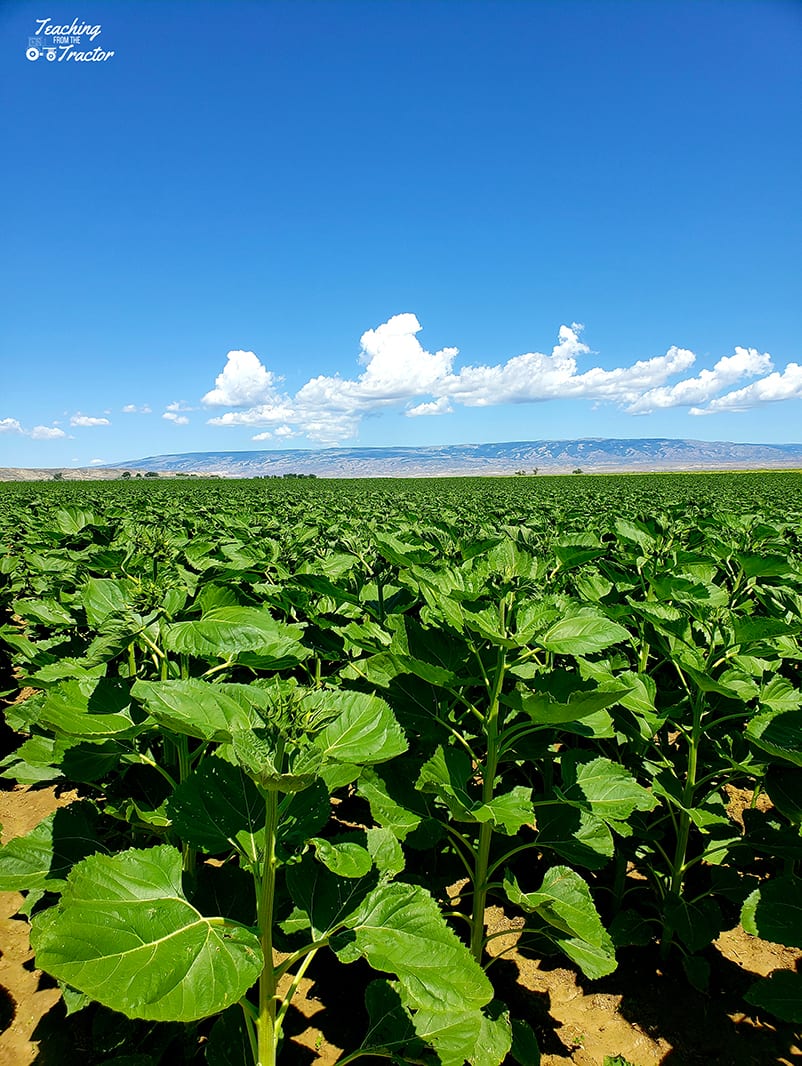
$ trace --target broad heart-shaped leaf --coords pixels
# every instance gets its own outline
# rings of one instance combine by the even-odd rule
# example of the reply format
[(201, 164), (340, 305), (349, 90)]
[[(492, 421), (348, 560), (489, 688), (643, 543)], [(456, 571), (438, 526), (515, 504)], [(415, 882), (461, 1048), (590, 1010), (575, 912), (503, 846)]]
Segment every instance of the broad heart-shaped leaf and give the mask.
[(179, 622), (167, 627), (164, 639), (166, 649), (212, 660), (236, 656), (242, 653), (253, 652), (287, 666), (294, 665), (309, 657), (311, 652), (299, 642), (303, 631), (301, 626), (285, 624), (277, 621), (265, 610), (251, 607), (217, 607), (208, 611), (198, 620)]
[[(265, 828), (265, 802), (252, 780), (241, 768), (214, 756), (208, 756), (175, 790), (168, 801), (167, 809), (174, 828), (182, 840), (211, 854), (227, 852), (234, 846), (242, 846), (251, 859), (255, 859), (253, 839)], [(239, 834), (245, 834), (244, 838), (238, 842)]]
[(411, 674), (435, 686), (442, 687), (447, 687), (453, 684), (456, 676), (450, 671), (436, 665), (406, 654), (399, 654), (389, 651), (380, 653), (370, 658), (371, 672), (374, 676), (381, 670), (382, 681), (385, 686), (392, 678), (401, 674)]
[(582, 609), (575, 615), (561, 619), (549, 628), (539, 641), (545, 649), (554, 653), (581, 656), (601, 651), (614, 644), (630, 640), (630, 635), (622, 626), (603, 615), (590, 609)]
[(574, 749), (566, 752), (561, 759), (561, 768), (563, 785), (562, 794), (568, 802), (584, 807), (605, 821), (624, 821), (636, 810), (648, 811), (654, 808), (656, 801), (653, 795), (637, 783), (630, 773), (623, 767), (604, 757), (594, 757), (589, 753)]
[(768, 977), (757, 982), (750, 987), (744, 997), (748, 1003), (768, 1011), (781, 1020), (792, 1023), (802, 1023), (802, 974), (785, 970), (775, 970)]
[(40, 600), (24, 598), (15, 601), (13, 606), (14, 612), (24, 619), (42, 623), (49, 627), (62, 627), (72, 625), (76, 622), (71, 615), (53, 598)]
[(37, 891), (42, 890), (59, 891), (72, 865), (90, 854), (100, 845), (94, 830), (94, 810), (87, 804), (75, 804), (52, 813), (27, 834), (12, 840), (0, 849), (0, 891)]
[(401, 872), (405, 866), (405, 855), (397, 838), (390, 829), (382, 827), (373, 827), (366, 830), (367, 849), (376, 868), (381, 874), (392, 877)]
[(124, 613), (130, 598), (131, 584), (127, 581), (104, 578), (89, 578), (83, 588), (81, 596), (87, 619), (92, 628), (98, 628), (108, 617), (120, 615)]
[(395, 565), (405, 568), (418, 564), (426, 564), (430, 559), (429, 547), (412, 545), (403, 542), (396, 537), (388, 533), (376, 534), (374, 539), (379, 552), (383, 557)]
[(772, 755), (802, 767), (802, 711), (760, 714), (751, 720), (745, 732), (753, 744)]
[(218, 1013), (239, 1000), (256, 981), (264, 963), (258, 939), (250, 931), (219, 918), (204, 918), (184, 897), (181, 882), (182, 854), (168, 845), (146, 850), (132, 849), (113, 856), (94, 855), (74, 867), (59, 905), (33, 918), (31, 937), (37, 966), (99, 1002), (130, 1017), (156, 1021), (193, 1021)]
[(349, 931), (334, 948), (343, 961), (352, 961), (363, 955), (376, 970), (397, 974), (405, 1002), (417, 1009), (441, 1011), (445, 1009), (471, 1010), (480, 1008), (492, 998), (492, 988), (487, 978), (466, 947), (446, 923), (436, 902), (423, 887), (407, 884), (391, 883), (378, 885), (345, 922)]
[(360, 765), (371, 765), (385, 761), (406, 751), (408, 746), (403, 733), (389, 705), (379, 697), (363, 693), (343, 690), (321, 690), (305, 697), (304, 704), (337, 714), (315, 739), (314, 746), (325, 759)]
[[(175, 732), (208, 741), (223, 742), (230, 741), (235, 730), (249, 728), (252, 716), (241, 700), (236, 700), (226, 692), (226, 686), (214, 685), (195, 679), (181, 680), (149, 681), (137, 680), (131, 691), (132, 696), (143, 704), (149, 715), (161, 725)], [(237, 689), (242, 686), (230, 686)]]
[(802, 880), (789, 874), (765, 883), (749, 895), (742, 908), (741, 922), (746, 932), (772, 942), (790, 947), (802, 947)]
[(112, 736), (133, 735), (140, 730), (131, 717), (129, 708), (130, 696), (127, 684), (121, 680), (102, 678), (82, 678), (60, 683), (47, 692), (39, 710), (39, 722), (48, 725), (58, 733), (85, 739), (101, 739)]
[(604, 928), (592, 900), (588, 885), (576, 872), (567, 867), (557, 866), (547, 871), (540, 889), (532, 894), (522, 892), (513, 876), (507, 872), (504, 879), (504, 889), (511, 902), (536, 915), (552, 929), (547, 932), (573, 961), (577, 963), (587, 976), (594, 979), (613, 972), (616, 966), (613, 941)]
[(88, 525), (99, 524), (97, 518), (92, 512), (69, 504), (67, 507), (59, 509), (54, 516), (56, 525), (63, 534), (68, 535), (78, 533)]
[(786, 556), (756, 554), (743, 552), (737, 553), (735, 557), (742, 567), (744, 573), (748, 578), (759, 577), (784, 577), (793, 575), (793, 567)]

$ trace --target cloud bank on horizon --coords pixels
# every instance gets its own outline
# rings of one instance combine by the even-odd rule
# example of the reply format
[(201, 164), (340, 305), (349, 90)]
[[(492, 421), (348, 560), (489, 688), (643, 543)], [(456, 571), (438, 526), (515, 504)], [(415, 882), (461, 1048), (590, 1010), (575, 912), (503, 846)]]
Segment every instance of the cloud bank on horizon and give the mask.
[(449, 347), (430, 353), (417, 339), (422, 327), (415, 314), (402, 312), (361, 336), (359, 362), (365, 369), (354, 378), (321, 375), (310, 379), (293, 396), (281, 390), (282, 379), (263, 364), (254, 351), (230, 350), (225, 366), (201, 401), (206, 408), (229, 408), (207, 420), (210, 425), (261, 428), (252, 440), (303, 436), (325, 445), (355, 438), (363, 418), (390, 407), (403, 408), (410, 418), (452, 414), (455, 406), (480, 407), (574, 399), (613, 404), (633, 415), (645, 415), (660, 409), (684, 407), (694, 416), (741, 411), (772, 402), (802, 397), (802, 367), (791, 362), (781, 371), (775, 370), (770, 354), (736, 345), (734, 354), (720, 358), (713, 367), (669, 383), (670, 379), (686, 374), (697, 361), (693, 351), (673, 346), (662, 355), (610, 370), (596, 366), (580, 371), (579, 358), (595, 353), (581, 340), (582, 324), (561, 325), (552, 353), (527, 352), (494, 365), (470, 365), (455, 369), (459, 348)]
[[(681, 407), (693, 416), (734, 413), (802, 397), (802, 367), (794, 361), (777, 370), (769, 354), (750, 347), (735, 346), (733, 353), (692, 374), (698, 357), (689, 349), (672, 346), (663, 354), (610, 370), (597, 365), (582, 369), (581, 363), (596, 355), (582, 339), (582, 324), (561, 325), (551, 353), (527, 352), (495, 364), (457, 366), (458, 347), (446, 347), (431, 353), (417, 339), (423, 327), (414, 313), (400, 313), (361, 335), (358, 363), (362, 370), (353, 376), (312, 376), (294, 395), (282, 389), (283, 379), (252, 351), (231, 350), (213, 385), (195, 405), (176, 400), (163, 404), (162, 421), (177, 428), (191, 424), (190, 414), (204, 408), (211, 427), (242, 427), (253, 430), (252, 441), (305, 439), (327, 446), (355, 439), (364, 418), (392, 408), (414, 419), (454, 414), (456, 408), (483, 408), (572, 399), (589, 401), (596, 407), (608, 404), (634, 416)], [(27, 428), (15, 417), (0, 417), (0, 435), (19, 435), (39, 441), (73, 437), (56, 421)], [(101, 431), (112, 425), (108, 410), (101, 415), (73, 414), (67, 418), (70, 429)], [(152, 415), (155, 404), (126, 403), (120, 410), (125, 415)]]

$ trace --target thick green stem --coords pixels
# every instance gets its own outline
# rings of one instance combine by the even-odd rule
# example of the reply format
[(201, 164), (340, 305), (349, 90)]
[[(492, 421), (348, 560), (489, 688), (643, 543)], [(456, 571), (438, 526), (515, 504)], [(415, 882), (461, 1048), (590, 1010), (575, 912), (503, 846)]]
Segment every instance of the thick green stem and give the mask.
[(265, 854), (258, 903), (258, 919), (264, 963), (259, 982), (259, 1003), (256, 1027), (258, 1052), (257, 1066), (275, 1066), (279, 1029), (276, 1023), (276, 980), (273, 962), (272, 929), (276, 879), (276, 840), (278, 821), (278, 795), (274, 790), (266, 793), (265, 808)]
[[(506, 667), (506, 653), (504, 648), (499, 648), (497, 658), (495, 675), (489, 691), (489, 709), (484, 723), (487, 743), (487, 756), (483, 772), (482, 797), (484, 804), (492, 801), (500, 750), (500, 699)], [(480, 828), (479, 843), (475, 858), (474, 877), (474, 893), (472, 913), (470, 950), (476, 961), (481, 962), (484, 945), (484, 917), (488, 887), (488, 870), (493, 831), (490, 821), (482, 823)], [(505, 634), (505, 599), (499, 604), (499, 625), (501, 634)]]
[[(687, 870), (687, 856), (692, 820), (688, 812), (694, 808), (699, 751), (702, 734), (702, 723), (704, 707), (704, 696), (702, 692), (696, 692), (692, 699), (693, 719), (691, 733), (687, 738), (689, 746), (687, 774), (682, 799), (683, 808), (680, 812), (676, 845), (671, 868), (669, 887), (669, 899), (674, 900), (681, 898), (685, 875)], [(673, 938), (673, 931), (668, 923), (664, 918), (661, 952), (663, 958), (667, 957)]]

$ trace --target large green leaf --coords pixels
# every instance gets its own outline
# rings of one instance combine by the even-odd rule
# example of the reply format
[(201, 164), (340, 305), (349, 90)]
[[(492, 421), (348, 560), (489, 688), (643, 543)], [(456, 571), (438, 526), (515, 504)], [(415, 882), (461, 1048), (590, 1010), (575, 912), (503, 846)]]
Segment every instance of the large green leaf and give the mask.
[(550, 927), (550, 934), (569, 957), (578, 964), (587, 976), (594, 979), (613, 972), (616, 966), (616, 962), (613, 942), (603, 925), (591, 897), (588, 885), (578, 874), (569, 868), (557, 866), (550, 869), (545, 875), (540, 889), (533, 893), (523, 893), (513, 875), (506, 873), (504, 881), (505, 891), (511, 902), (536, 915)]
[(390, 787), (384, 777), (377, 771), (371, 768), (364, 768), (361, 773), (356, 787), (359, 795), (368, 802), (372, 816), (378, 824), (387, 828), (400, 840), (404, 839), (421, 824), (421, 815), (410, 809), (392, 795)]
[(676, 896), (666, 900), (663, 906), (668, 927), (673, 931), (691, 952), (701, 951), (713, 941), (722, 930), (722, 916), (720, 908), (714, 899), (707, 898), (694, 902)]
[(760, 714), (751, 720), (747, 727), (747, 736), (756, 746), (772, 755), (802, 767), (802, 711)]
[(38, 622), (46, 626), (58, 628), (75, 624), (73, 617), (53, 598), (40, 600), (24, 598), (15, 601), (14, 610), (21, 618)]
[(278, 665), (293, 665), (304, 660), (311, 654), (299, 641), (303, 631), (301, 626), (285, 624), (277, 621), (265, 610), (249, 607), (231, 607), (215, 607), (208, 611), (198, 620), (179, 622), (167, 627), (164, 639), (166, 649), (212, 660), (237, 656), (242, 653), (252, 652), (273, 660)]
[(359, 911), (360, 906), (377, 884), (378, 876), (375, 870), (361, 878), (342, 878), (332, 873), (307, 852), (300, 861), (287, 867), (287, 886), (296, 910), (306, 916), (306, 925), (311, 927), (315, 939), (321, 939), (338, 929), (342, 929)]
[(234, 846), (244, 848), (250, 858), (254, 858), (254, 838), (259, 836), (265, 824), (265, 802), (252, 780), (241, 768), (215, 756), (210, 756), (177, 787), (168, 801), (167, 810), (175, 830), (184, 841), (211, 854), (227, 852)]
[(82, 600), (88, 622), (95, 628), (99, 627), (108, 617), (122, 615), (125, 611), (129, 602), (131, 586), (128, 581), (105, 578), (89, 578), (83, 588), (82, 593)]
[(373, 860), (368, 850), (360, 845), (353, 841), (337, 842), (315, 837), (310, 839), (309, 843), (315, 846), (317, 859), (332, 872), (342, 877), (353, 878), (362, 878), (372, 869)]
[(586, 808), (605, 821), (624, 821), (636, 810), (648, 811), (654, 808), (656, 801), (653, 795), (637, 783), (630, 773), (619, 764), (600, 756), (594, 758), (590, 753), (571, 749), (562, 756), (561, 767), (563, 786), (562, 793), (567, 801)]
[(753, 984), (745, 994), (746, 1001), (753, 1005), (764, 1009), (784, 1021), (792, 1023), (802, 1023), (802, 974), (785, 970), (776, 970), (768, 977)]
[(748, 896), (742, 908), (741, 921), (746, 932), (777, 944), (802, 948), (802, 880), (789, 874), (763, 884)]
[(363, 693), (341, 690), (323, 690), (310, 696), (306, 702), (316, 708), (336, 712), (337, 717), (328, 723), (315, 740), (315, 746), (324, 758), (359, 765), (370, 765), (382, 762), (407, 751), (407, 741), (391, 709), (381, 698)]
[(496, 1066), (503, 1061), (512, 1044), (512, 1033), (508, 1014), (496, 1009), (498, 1004), (492, 1003), (494, 1016), (478, 1010), (470, 1010), (426, 1008), (416, 1011), (413, 1017), (415, 1031), (419, 1037), (435, 1049), (440, 1066), (462, 1066), (466, 1061), (472, 1066)]
[(770, 768), (765, 780), (765, 787), (771, 801), (778, 810), (795, 825), (802, 826), (802, 768), (781, 766), (777, 765)]
[(134, 734), (141, 728), (134, 723), (130, 713), (130, 696), (127, 684), (121, 680), (104, 678), (98, 679), (89, 677), (60, 683), (47, 692), (39, 712), (39, 721), (60, 733), (79, 738), (92, 739)]
[(617, 623), (604, 616), (588, 610), (571, 617), (563, 618), (550, 627), (540, 639), (541, 646), (554, 653), (581, 656), (604, 650), (614, 644), (631, 640), (627, 630)]
[(169, 846), (143, 850), (132, 849), (110, 857), (95, 854), (74, 868), (58, 906), (40, 914), (32, 922), (32, 940), (37, 966), (99, 1002), (130, 1017), (158, 1021), (192, 1021), (218, 1013), (239, 1000), (257, 979), (264, 963), (258, 939), (248, 930), (219, 918), (205, 918), (185, 899), (181, 884), (181, 854)]
[(0, 849), (0, 891), (35, 891), (42, 890), (59, 891), (71, 867), (100, 846), (95, 836), (93, 810), (87, 804), (74, 804), (52, 813), (26, 835), (12, 839)]
[[(213, 685), (197, 679), (152, 681), (137, 680), (131, 691), (132, 696), (143, 704), (149, 715), (161, 725), (175, 732), (208, 741), (222, 742), (230, 741), (234, 731), (250, 727), (251, 715), (241, 701), (235, 699), (225, 691), (227, 686)], [(237, 689), (241, 686), (230, 686)]]
[(550, 848), (567, 861), (591, 870), (601, 869), (612, 859), (615, 849), (612, 833), (604, 821), (587, 810), (560, 802), (556, 805), (550, 805), (539, 808), (535, 803), (538, 834), (537, 841), (539, 848)]
[(414, 885), (394, 883), (378, 885), (346, 921), (350, 933), (338, 947), (337, 954), (347, 962), (361, 955), (377, 970), (397, 974), (407, 1002), (416, 1008), (439, 1011), (456, 1008), (462, 1011), (480, 1008), (492, 998), (492, 988), (487, 978), (466, 947), (446, 923), (436, 903), (425, 889)]
[(461, 750), (439, 746), (433, 756), (422, 765), (416, 786), (421, 792), (435, 795), (448, 809), (452, 817), (459, 821), (476, 821), (471, 808), (478, 804), (469, 794), (467, 789), (468, 781), (471, 776), (471, 766), (467, 754)]
[(387, 1053), (406, 1053), (408, 1056), (418, 1058), (422, 1049), (415, 1032), (409, 1012), (405, 1008), (395, 984), (383, 979), (372, 981), (365, 990), (365, 1004), (370, 1021), (368, 1030), (361, 1047), (367, 1051)]
[(609, 685), (603, 688), (568, 671), (556, 670), (545, 676), (536, 676), (530, 683), (536, 691), (520, 691), (511, 694), (506, 700), (511, 706), (522, 710), (531, 717), (536, 724), (545, 726), (564, 724), (582, 720), (621, 701), (632, 689), (629, 685)]

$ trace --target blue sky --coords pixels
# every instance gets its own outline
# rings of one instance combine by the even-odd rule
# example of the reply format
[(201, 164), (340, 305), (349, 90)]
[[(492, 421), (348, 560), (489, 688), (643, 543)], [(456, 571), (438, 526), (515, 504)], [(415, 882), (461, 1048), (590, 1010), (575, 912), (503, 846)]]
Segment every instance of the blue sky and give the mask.
[[(0, 465), (77, 465), (183, 451), (343, 445), (380, 446), (602, 436), (662, 436), (761, 442), (802, 441), (802, 322), (799, 190), (802, 186), (802, 4), (791, 0), (478, 0), (6, 1), (0, 7), (3, 238), (0, 244)], [(100, 30), (57, 41), (73, 21)], [(25, 56), (38, 34), (39, 59)]]

